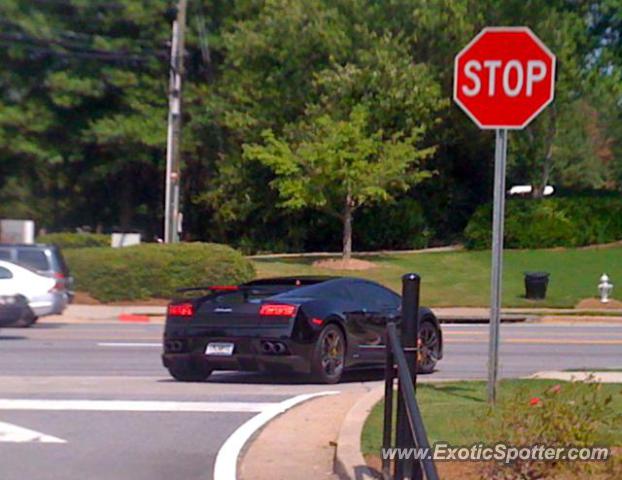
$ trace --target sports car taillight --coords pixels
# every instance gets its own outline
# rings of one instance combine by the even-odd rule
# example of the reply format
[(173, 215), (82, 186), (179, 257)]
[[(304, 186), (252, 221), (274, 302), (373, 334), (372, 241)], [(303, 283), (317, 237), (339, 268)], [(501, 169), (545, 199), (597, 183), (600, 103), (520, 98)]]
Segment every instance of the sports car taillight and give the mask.
[(173, 316), (190, 317), (194, 315), (194, 306), (190, 303), (183, 303), (179, 304), (169, 304), (167, 312), (169, 316)]
[(293, 305), (281, 304), (263, 304), (260, 308), (260, 316), (286, 316), (290, 317), (294, 316), (297, 310), (297, 307)]

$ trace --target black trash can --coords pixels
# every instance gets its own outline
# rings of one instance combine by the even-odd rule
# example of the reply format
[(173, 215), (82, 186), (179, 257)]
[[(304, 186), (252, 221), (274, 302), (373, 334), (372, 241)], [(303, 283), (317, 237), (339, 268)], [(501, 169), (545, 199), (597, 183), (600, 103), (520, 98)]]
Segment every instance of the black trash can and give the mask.
[(549, 281), (550, 274), (546, 272), (525, 272), (525, 295), (527, 299), (533, 299), (538, 300), (546, 298), (546, 292)]

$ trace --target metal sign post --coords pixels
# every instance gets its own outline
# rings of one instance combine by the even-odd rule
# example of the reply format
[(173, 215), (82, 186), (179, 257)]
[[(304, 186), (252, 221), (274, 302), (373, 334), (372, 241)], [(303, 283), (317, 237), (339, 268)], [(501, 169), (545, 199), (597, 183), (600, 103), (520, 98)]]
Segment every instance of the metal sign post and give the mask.
[(499, 332), (502, 289), (503, 244), (504, 228), (506, 160), (507, 154), (507, 129), (496, 129), (495, 157), (494, 192), (492, 246), (491, 298), (488, 370), (488, 401), (493, 404), (496, 399), (496, 391), (498, 367)]
[(511, 27), (486, 27), (464, 48), (456, 56), (454, 62), (454, 100), (481, 129), (496, 129), (492, 262), (489, 352), (488, 367), (488, 399), (490, 403), (495, 403), (497, 383), (502, 277), (503, 231), (504, 224), (505, 180), (508, 129), (523, 129), (554, 99), (556, 57), (528, 27)]

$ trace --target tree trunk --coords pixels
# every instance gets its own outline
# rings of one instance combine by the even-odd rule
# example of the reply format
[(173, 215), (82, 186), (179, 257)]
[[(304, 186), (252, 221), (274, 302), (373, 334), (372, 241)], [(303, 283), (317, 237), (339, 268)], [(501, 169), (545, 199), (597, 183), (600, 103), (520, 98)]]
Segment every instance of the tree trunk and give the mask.
[(342, 256), (343, 260), (348, 260), (351, 258), (352, 248), (352, 217), (353, 209), (352, 200), (349, 192), (346, 197), (346, 200), (343, 213), (343, 247)]
[(556, 122), (557, 118), (555, 105), (550, 105), (550, 121), (548, 130), (545, 141), (546, 151), (543, 164), (541, 180), (539, 184), (533, 186), (533, 192), (532, 196), (535, 198), (544, 198), (544, 191), (549, 181), (552, 167), (553, 153), (553, 147), (557, 132), (557, 127)]

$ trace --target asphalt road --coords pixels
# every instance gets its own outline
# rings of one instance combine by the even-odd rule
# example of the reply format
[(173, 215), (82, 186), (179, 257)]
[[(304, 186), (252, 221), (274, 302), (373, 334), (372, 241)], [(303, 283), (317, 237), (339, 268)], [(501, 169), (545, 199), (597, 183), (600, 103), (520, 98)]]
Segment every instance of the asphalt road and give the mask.
[[(5, 329), (0, 332), (0, 479), (5, 480), (84, 480), (130, 480), (213, 479), (215, 458), (227, 439), (245, 422), (291, 398), (313, 392), (371, 387), (381, 380), (381, 372), (354, 372), (337, 386), (311, 385), (296, 377), (273, 377), (252, 373), (222, 372), (213, 375), (207, 383), (185, 384), (172, 381), (160, 364), (159, 347), (162, 326), (155, 324), (73, 324), (45, 323), (30, 329)], [(501, 376), (526, 376), (542, 370), (578, 368), (622, 368), (622, 325), (591, 325), (503, 324), (501, 332)], [(430, 379), (457, 379), (486, 378), (487, 325), (445, 325), (445, 357)]]

